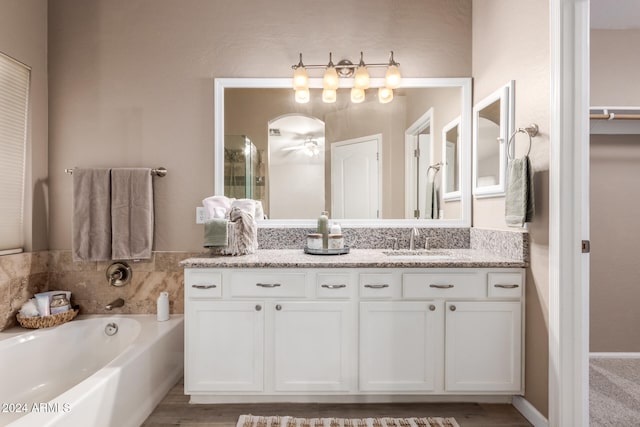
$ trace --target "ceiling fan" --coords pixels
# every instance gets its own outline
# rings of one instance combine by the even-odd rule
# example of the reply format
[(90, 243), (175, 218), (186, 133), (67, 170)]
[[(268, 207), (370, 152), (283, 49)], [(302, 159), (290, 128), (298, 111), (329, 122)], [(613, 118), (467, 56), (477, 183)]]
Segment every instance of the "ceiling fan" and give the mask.
[(318, 141), (309, 137), (300, 144), (290, 147), (283, 148), (282, 151), (304, 150), (304, 153), (310, 157), (316, 156), (320, 153), (320, 149)]

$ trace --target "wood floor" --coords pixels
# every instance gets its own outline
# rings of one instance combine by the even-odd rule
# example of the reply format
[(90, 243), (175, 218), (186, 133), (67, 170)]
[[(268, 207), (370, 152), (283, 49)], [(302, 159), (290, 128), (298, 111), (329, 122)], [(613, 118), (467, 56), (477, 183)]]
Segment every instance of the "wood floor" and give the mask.
[(294, 416), (311, 418), (317, 417), (365, 418), (382, 416), (397, 417), (454, 417), (461, 427), (531, 427), (530, 423), (511, 405), (497, 404), (453, 403), (359, 404), (293, 404), (289, 403), (267, 404), (254, 404), (192, 405), (188, 403), (188, 396), (183, 395), (183, 384), (181, 380), (168, 394), (144, 423), (142, 427), (167, 427), (171, 426), (190, 427), (235, 427), (238, 418), (241, 414)]

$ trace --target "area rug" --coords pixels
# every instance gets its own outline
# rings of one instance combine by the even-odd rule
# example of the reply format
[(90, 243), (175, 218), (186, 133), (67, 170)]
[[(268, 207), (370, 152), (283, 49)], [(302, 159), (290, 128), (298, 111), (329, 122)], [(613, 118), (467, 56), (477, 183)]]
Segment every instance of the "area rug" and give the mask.
[(454, 418), (429, 417), (419, 418), (356, 418), (352, 419), (348, 418), (298, 418), (286, 416), (265, 416), (241, 415), (238, 420), (236, 427), (460, 427)]

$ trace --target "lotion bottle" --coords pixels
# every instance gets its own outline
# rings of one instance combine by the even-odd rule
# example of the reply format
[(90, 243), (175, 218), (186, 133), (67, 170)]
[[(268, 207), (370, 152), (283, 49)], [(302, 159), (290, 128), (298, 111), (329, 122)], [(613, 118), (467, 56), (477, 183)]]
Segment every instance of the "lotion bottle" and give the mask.
[(169, 320), (169, 298), (168, 292), (161, 292), (157, 300), (157, 321), (165, 321)]
[(327, 211), (323, 211), (318, 219), (317, 226), (317, 232), (322, 234), (322, 247), (325, 251), (328, 247), (328, 236), (329, 232), (328, 213)]

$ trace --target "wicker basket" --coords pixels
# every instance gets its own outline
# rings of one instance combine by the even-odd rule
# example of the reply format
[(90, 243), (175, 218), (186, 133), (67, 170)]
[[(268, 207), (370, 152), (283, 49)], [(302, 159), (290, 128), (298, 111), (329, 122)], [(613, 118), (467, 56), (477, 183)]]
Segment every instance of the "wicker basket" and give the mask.
[(22, 327), (32, 329), (47, 328), (63, 324), (74, 319), (80, 310), (72, 309), (66, 312), (48, 316), (40, 317), (24, 317), (19, 314), (16, 315), (17, 320)]

